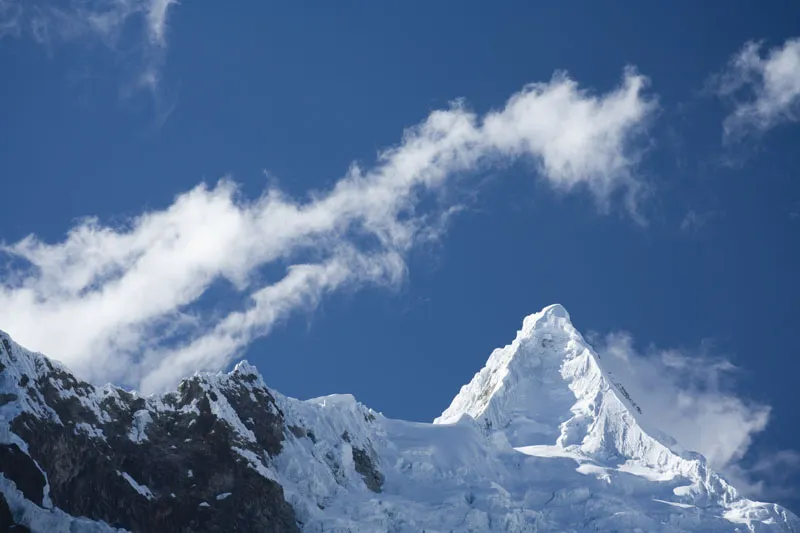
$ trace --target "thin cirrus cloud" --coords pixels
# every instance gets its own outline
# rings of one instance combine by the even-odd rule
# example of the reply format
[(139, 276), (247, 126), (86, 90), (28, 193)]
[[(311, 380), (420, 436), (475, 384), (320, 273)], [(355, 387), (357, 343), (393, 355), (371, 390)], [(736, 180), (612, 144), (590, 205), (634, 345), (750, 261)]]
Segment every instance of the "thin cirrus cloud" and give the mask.
[(769, 406), (741, 398), (735, 391), (735, 378), (739, 369), (726, 358), (713, 355), (709, 343), (704, 343), (697, 349), (659, 349), (652, 347), (644, 352), (637, 349), (631, 335), (625, 332), (616, 332), (593, 340), (604, 361), (605, 368), (623, 383), (645, 413), (659, 424), (659, 428), (674, 438), (683, 446), (704, 455), (713, 469), (723, 474), (751, 497), (775, 498), (790, 495), (785, 489), (792, 474), (800, 471), (800, 454), (787, 450), (759, 457), (745, 465), (743, 460), (750, 449), (755, 436), (767, 427), (771, 410)]
[(749, 42), (736, 54), (732, 57), (726, 69), (712, 79), (712, 86), (717, 95), (727, 101), (732, 102), (732, 109), (723, 124), (725, 140), (737, 140), (751, 133), (762, 133), (782, 123), (800, 121), (800, 38), (792, 38), (762, 54), (763, 44), (758, 42)]
[[(383, 151), (370, 169), (355, 165), (328, 191), (311, 193), (305, 201), (291, 198), (273, 187), (256, 199), (244, 198), (228, 178), (211, 187), (202, 184), (178, 196), (166, 209), (143, 213), (123, 227), (112, 227), (90, 218), (71, 228), (62, 242), (46, 243), (33, 236), (1, 247), (13, 258), (0, 283), (0, 323), (18, 342), (62, 360), (80, 375), (95, 382), (109, 380), (134, 386), (145, 392), (163, 390), (193, 371), (223, 368), (257, 337), (267, 335), (277, 323), (299, 309), (312, 309), (326, 293), (368, 285), (393, 286), (405, 280), (407, 251), (421, 242), (440, 237), (451, 214), (460, 207), (451, 200), (468, 179), (483, 170), (517, 159), (533, 161), (540, 176), (558, 190), (587, 189), (605, 207), (620, 192), (633, 212), (643, 183), (634, 174), (640, 146), (658, 103), (646, 92), (647, 78), (627, 68), (618, 87), (599, 96), (584, 90), (565, 74), (556, 74), (549, 82), (530, 84), (511, 97), (503, 108), (478, 117), (461, 103), (432, 113), (421, 123), (405, 131), (400, 144)], [(203, 295), (222, 279), (241, 299), (240, 306), (229, 312), (201, 305)], [(266, 270), (284, 272), (281, 278), (268, 280)]]
[[(129, 48), (136, 52), (139, 62), (136, 66), (135, 86), (152, 90), (157, 88), (167, 45), (166, 39), (168, 14), (171, 6), (177, 4), (177, 0), (71, 0), (67, 2), (12, 0), (0, 0), (0, 37), (29, 37), (40, 44), (49, 47), (85, 39), (97, 39), (116, 52), (122, 47), (128, 56)], [(138, 38), (132, 43), (121, 44), (123, 34), (130, 28), (134, 28)]]

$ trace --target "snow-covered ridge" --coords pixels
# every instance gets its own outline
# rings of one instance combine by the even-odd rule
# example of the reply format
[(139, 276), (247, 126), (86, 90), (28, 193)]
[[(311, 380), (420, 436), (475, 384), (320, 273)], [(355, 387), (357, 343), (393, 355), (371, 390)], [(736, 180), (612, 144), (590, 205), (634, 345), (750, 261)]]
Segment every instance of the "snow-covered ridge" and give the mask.
[[(571, 323), (569, 314), (563, 306), (554, 304), (526, 318), (512, 343), (492, 353), (486, 365), (456, 396), (450, 405), (434, 423), (452, 423), (465, 415), (482, 422), (487, 428), (503, 431), (513, 445), (557, 444), (566, 448), (580, 443), (583, 453), (601, 453), (604, 446), (627, 446), (626, 442), (615, 440), (606, 442), (614, 429), (621, 430), (642, 429), (656, 443), (677, 455), (696, 460), (696, 455), (685, 451), (670, 437), (660, 432), (625, 390), (624, 385), (603, 369), (598, 356)], [(632, 448), (613, 450), (627, 455), (638, 452)], [(597, 433), (602, 429), (605, 435)]]
[[(113, 519), (131, 531), (146, 531), (154, 510), (165, 508), (199, 532), (209, 521), (246, 530), (371, 532), (696, 531), (800, 531), (800, 520), (780, 506), (749, 501), (705, 465), (703, 457), (685, 450), (658, 429), (618, 382), (602, 368), (602, 362), (572, 324), (566, 309), (556, 304), (526, 318), (513, 343), (492, 353), (485, 367), (463, 388), (433, 425), (389, 419), (363, 405), (348, 393), (300, 401), (269, 390), (257, 368), (242, 361), (230, 373), (200, 373), (184, 381), (175, 392), (143, 398), (111, 386), (96, 388), (75, 379), (68, 370), (22, 348), (0, 332), (0, 447), (35, 457), (50, 444), (37, 440), (37, 432), (57, 432), (88, 460), (100, 455), (108, 459), (107, 476), (91, 480), (116, 507), (123, 501), (135, 511)], [(69, 531), (87, 522), (97, 531), (110, 531), (109, 518), (89, 506), (79, 513), (96, 519), (92, 523), (65, 513), (64, 487), (53, 464), (32, 462), (45, 487), (24, 487), (19, 473), (0, 476), (0, 489), (15, 519), (37, 531)], [(252, 504), (261, 510), (256, 516), (242, 511)], [(176, 470), (174, 475), (160, 475), (163, 468)], [(163, 454), (174, 457), (159, 467)]]
[[(741, 497), (733, 487), (717, 474), (707, 468), (705, 459), (699, 454), (685, 450), (673, 439), (659, 430), (656, 421), (651, 421), (615, 378), (603, 369), (599, 357), (572, 324), (569, 314), (563, 306), (554, 304), (526, 318), (512, 343), (492, 353), (486, 365), (456, 396), (449, 407), (433, 423), (440, 424), (454, 423), (466, 416), (478, 421), (489, 434), (500, 434), (514, 448), (527, 454), (550, 457), (570, 457), (579, 463), (579, 469), (606, 477), (611, 469), (660, 480), (685, 478), (688, 484), (673, 491), (675, 505), (687, 505), (688, 500), (719, 504), (732, 521), (758, 515), (761, 511), (758, 505)], [(585, 464), (605, 464), (601, 469), (585, 467)]]

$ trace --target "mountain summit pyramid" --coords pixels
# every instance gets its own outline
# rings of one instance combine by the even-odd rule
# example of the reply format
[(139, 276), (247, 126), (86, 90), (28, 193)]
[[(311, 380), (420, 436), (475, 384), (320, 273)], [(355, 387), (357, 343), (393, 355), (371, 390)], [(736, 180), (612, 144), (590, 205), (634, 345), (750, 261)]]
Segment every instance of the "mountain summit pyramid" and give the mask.
[(15, 344), (7, 334), (0, 334), (0, 531), (70, 532), (251, 531), (376, 532), (567, 532), (800, 531), (800, 520), (784, 508), (743, 498), (729, 483), (708, 468), (703, 456), (686, 450), (658, 429), (658, 420), (649, 419), (576, 330), (563, 306), (552, 305), (526, 318), (513, 343), (494, 351), (485, 365), (432, 425), (390, 419), (360, 404), (351, 395), (333, 395), (300, 402), (268, 388), (258, 370), (243, 361), (229, 373), (199, 373), (183, 381), (175, 392), (145, 397), (108, 385), (99, 389), (74, 377), (66, 368)]

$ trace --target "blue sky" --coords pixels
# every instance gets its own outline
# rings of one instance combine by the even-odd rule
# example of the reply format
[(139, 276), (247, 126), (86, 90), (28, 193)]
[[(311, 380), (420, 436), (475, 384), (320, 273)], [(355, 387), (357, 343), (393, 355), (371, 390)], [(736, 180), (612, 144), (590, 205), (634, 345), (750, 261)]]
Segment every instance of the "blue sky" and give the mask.
[[(156, 389), (193, 370), (224, 368), (243, 356), (258, 366), (272, 387), (299, 398), (346, 391), (388, 416), (427, 421), (438, 415), (494, 349), (511, 341), (524, 316), (556, 301), (568, 308), (576, 326), (616, 359), (619, 372), (676, 409), (664, 409), (665, 425), (698, 447), (754, 495), (800, 506), (791, 489), (800, 485), (796, 377), (800, 371), (794, 333), (800, 329), (797, 235), (800, 230), (800, 81), (799, 6), (788, 2), (676, 2), (655, 6), (632, 2), (567, 4), (555, 2), (458, 3), (247, 3), (223, 11), (214, 3), (153, 0), (32, 5), (0, 0), (0, 143), (2, 274), (0, 326), (22, 343), (62, 360), (90, 379)], [(250, 297), (263, 288), (262, 305), (246, 324), (229, 314), (254, 309)], [(427, 120), (428, 129), (402, 133)], [(422, 163), (429, 149), (441, 157)]]

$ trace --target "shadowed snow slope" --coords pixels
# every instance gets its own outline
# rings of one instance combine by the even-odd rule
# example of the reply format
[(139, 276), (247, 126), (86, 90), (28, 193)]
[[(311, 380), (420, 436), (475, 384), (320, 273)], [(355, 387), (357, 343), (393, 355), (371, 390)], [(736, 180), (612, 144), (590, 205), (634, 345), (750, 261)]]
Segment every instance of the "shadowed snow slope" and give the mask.
[[(749, 501), (705, 465), (705, 460), (663, 435), (601, 364), (598, 357), (572, 325), (566, 309), (555, 304), (527, 318), (513, 343), (492, 353), (486, 365), (432, 425), (388, 419), (345, 394), (299, 401), (268, 389), (256, 368), (242, 362), (229, 374), (198, 374), (182, 382), (177, 392), (143, 398), (109, 386), (99, 389), (75, 379), (66, 370), (18, 346), (0, 334), (0, 464), (1, 468), (0, 525), (16, 522), (37, 531), (111, 531), (112, 527), (130, 531), (223, 531), (404, 532), (763, 531), (800, 532), (800, 520), (780, 506)], [(47, 454), (68, 449), (67, 464), (54, 464)]]

